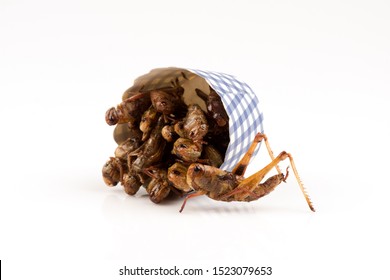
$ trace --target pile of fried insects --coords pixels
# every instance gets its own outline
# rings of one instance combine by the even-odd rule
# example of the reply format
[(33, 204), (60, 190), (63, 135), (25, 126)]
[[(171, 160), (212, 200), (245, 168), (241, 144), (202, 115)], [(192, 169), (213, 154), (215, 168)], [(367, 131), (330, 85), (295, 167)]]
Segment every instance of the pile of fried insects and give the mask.
[(127, 194), (134, 195), (143, 185), (153, 203), (159, 203), (171, 193), (181, 196), (192, 191), (186, 180), (187, 168), (195, 162), (217, 167), (222, 164), (229, 141), (229, 133), (228, 129), (229, 119), (219, 96), (210, 86), (210, 93), (207, 94), (197, 88), (193, 94), (199, 95), (208, 111), (203, 111), (199, 105), (195, 104), (186, 105), (183, 101), (184, 88), (173, 82), (171, 87), (143, 91), (142, 89), (132, 93), (131, 88), (124, 93), (120, 104), (109, 109), (106, 113), (106, 121), (108, 125), (116, 125), (114, 132), (114, 139), (118, 145), (114, 153), (116, 157), (110, 157), (103, 167), (102, 171), (103, 179), (108, 186), (115, 186), (120, 182)]

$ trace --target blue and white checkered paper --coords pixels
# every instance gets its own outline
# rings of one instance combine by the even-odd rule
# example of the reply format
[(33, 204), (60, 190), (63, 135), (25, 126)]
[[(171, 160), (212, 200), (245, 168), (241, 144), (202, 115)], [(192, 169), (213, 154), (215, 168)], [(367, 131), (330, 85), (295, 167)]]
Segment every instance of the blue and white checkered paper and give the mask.
[[(263, 115), (260, 110), (258, 98), (251, 88), (245, 83), (239, 80), (234, 76), (222, 73), (208, 71), (188, 69), (190, 71), (205, 79), (209, 84), (220, 96), (229, 117), (229, 128), (230, 142), (226, 152), (224, 162), (220, 168), (230, 172), (244, 155), (249, 148), (255, 136), (259, 132), (263, 132)], [(255, 155), (259, 148), (257, 148), (254, 154)]]

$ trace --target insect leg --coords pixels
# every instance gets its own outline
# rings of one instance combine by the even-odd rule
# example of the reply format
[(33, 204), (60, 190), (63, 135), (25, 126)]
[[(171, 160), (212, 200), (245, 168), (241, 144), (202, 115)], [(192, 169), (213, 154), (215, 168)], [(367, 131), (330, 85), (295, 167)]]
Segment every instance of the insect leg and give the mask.
[(263, 136), (261, 133), (257, 133), (253, 141), (248, 150), (245, 154), (232, 170), (232, 173), (236, 175), (244, 175), (250, 160), (259, 142), (260, 144), (261, 140), (262, 142)]
[(289, 160), (295, 176), (296, 178), (303, 195), (304, 195), (306, 201), (310, 209), (314, 212), (315, 212), (315, 210), (309, 196), (306, 191), (298, 173), (292, 156), (288, 153)]
[(122, 101), (123, 104), (129, 103), (134, 101), (135, 100), (142, 98), (149, 94), (149, 92), (141, 92), (139, 93), (134, 95)]
[[(261, 181), (270, 170), (274, 167), (281, 161), (289, 158), (290, 163), (300, 188), (310, 209), (315, 212), (313, 205), (305, 189), (297, 171), (293, 158), (289, 153), (283, 151), (269, 164), (261, 170), (249, 177), (243, 180), (236, 189), (244, 189), (252, 192), (256, 192), (256, 188), (267, 186), (268, 189), (271, 185), (275, 187), (279, 184), (270, 180), (267, 184), (268, 179), (264, 184), (260, 184)], [(248, 196), (247, 192), (244, 197), (237, 198), (240, 200), (244, 200), (245, 197)], [(286, 177), (280, 177), (279, 180), (285, 181)], [(275, 178), (271, 180), (277, 180), (277, 177), (273, 176)], [(283, 174), (279, 174), (275, 176), (280, 176)], [(267, 189), (267, 193), (271, 192)], [(258, 188), (257, 191), (261, 191)]]
[[(232, 173), (238, 175), (244, 175), (245, 172), (251, 158), (258, 144), (259, 143), (264, 139), (268, 152), (272, 160), (276, 159), (275, 158), (273, 153), (268, 142), (267, 136), (266, 135), (259, 132), (260, 133), (257, 133), (251, 145), (246, 153), (237, 165), (233, 168)], [(278, 174), (282, 173), (277, 164), (275, 167), (277, 170)]]
[[(233, 195), (237, 195), (238, 193), (242, 193), (242, 196), (237, 196), (236, 200), (242, 201), (246, 199), (244, 198), (249, 195), (253, 195), (255, 190), (258, 186), (265, 176), (267, 174), (281, 161), (287, 158), (288, 154), (287, 153), (283, 151), (273, 160), (265, 167), (259, 171), (255, 173), (249, 177), (243, 180), (235, 189), (228, 193), (224, 194), (221, 198), (226, 199), (230, 196)], [(278, 174), (279, 177), (282, 174)], [(259, 134), (255, 136), (257, 137)]]
[(182, 205), (179, 211), (181, 213), (183, 211), (188, 199), (203, 195), (207, 192), (203, 191), (197, 191), (197, 192), (190, 194), (186, 196)]
[[(272, 150), (269, 144), (267, 136), (264, 134), (262, 134), (264, 141), (265, 144), (268, 152), (271, 159), (272, 160), (276, 159), (275, 158)], [(275, 167), (278, 173), (278, 174), (282, 174), (282, 173), (278, 165), (275, 166)]]
[(270, 177), (263, 183), (259, 183), (255, 188), (251, 188), (251, 186), (240, 185), (232, 191), (221, 196), (220, 199), (224, 201), (251, 201), (259, 199), (261, 197), (266, 195), (276, 188), (281, 182), (285, 182), (289, 174), (287, 166), (286, 175), (282, 174), (278, 174)]

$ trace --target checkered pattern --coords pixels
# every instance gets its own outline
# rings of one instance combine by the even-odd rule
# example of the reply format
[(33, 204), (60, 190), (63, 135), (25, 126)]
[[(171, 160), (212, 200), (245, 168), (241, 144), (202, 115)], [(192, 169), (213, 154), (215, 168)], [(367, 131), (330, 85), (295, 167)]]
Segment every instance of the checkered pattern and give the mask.
[[(216, 92), (220, 95), (226, 110), (229, 117), (229, 126), (230, 142), (226, 153), (224, 162), (220, 168), (226, 170), (231, 171), (248, 149), (254, 138), (257, 132), (263, 132), (263, 115), (259, 108), (259, 101), (257, 97), (250, 87), (245, 83), (238, 80), (232, 75), (214, 72), (189, 69), (188, 70), (204, 78)], [(255, 154), (257, 153), (258, 149), (256, 149)]]

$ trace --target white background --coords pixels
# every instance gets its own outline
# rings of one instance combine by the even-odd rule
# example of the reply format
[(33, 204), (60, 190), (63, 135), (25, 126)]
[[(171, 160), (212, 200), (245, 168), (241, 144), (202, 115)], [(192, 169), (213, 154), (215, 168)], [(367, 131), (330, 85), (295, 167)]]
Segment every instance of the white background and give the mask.
[[(7, 279), (125, 279), (117, 274), (123, 266), (202, 268), (212, 270), (212, 266), (272, 266), (274, 274), (266, 279), (324, 279), (362, 277), (374, 279), (389, 279), (388, 184), (390, 63), (390, 3), (384, 1), (69, 1), (22, 1), (0, 0), (0, 120), (1, 124), (0, 255), (3, 276)], [(120, 102), (122, 92), (130, 86), (135, 78), (154, 68), (167, 66), (185, 67), (230, 73), (247, 82), (259, 96), (265, 119), (265, 130), (275, 153), (286, 150), (294, 156), (298, 170), (317, 209), (316, 213), (310, 212), (293, 176), (269, 196), (252, 203), (222, 203), (203, 197), (190, 200), (183, 214), (177, 213), (183, 200), (177, 199), (155, 206), (142, 191), (134, 197), (127, 196), (120, 187), (107, 188), (101, 178), (101, 167), (115, 149), (111, 128), (103, 121), (106, 109)], [(270, 160), (263, 147), (247, 172), (251, 174)]]

